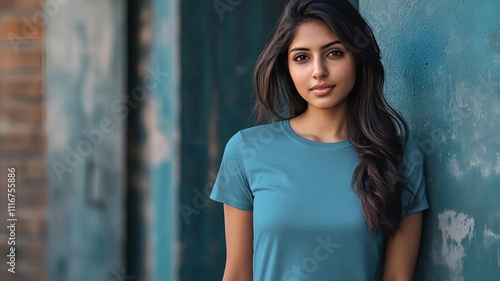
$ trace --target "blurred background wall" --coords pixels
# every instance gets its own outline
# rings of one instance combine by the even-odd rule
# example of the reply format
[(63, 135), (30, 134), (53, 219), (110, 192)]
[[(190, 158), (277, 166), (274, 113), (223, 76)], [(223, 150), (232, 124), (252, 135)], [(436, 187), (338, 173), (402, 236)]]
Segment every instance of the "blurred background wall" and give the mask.
[(181, 69), (180, 109), (181, 157), (180, 199), (178, 208), (180, 231), (179, 251), (180, 275), (181, 280), (218, 280), (222, 277), (225, 258), (225, 245), (222, 207), (208, 199), (219, 167), (221, 157), (226, 141), (238, 130), (252, 125), (251, 114), (253, 101), (252, 74), (254, 64), (280, 14), (284, 1), (192, 1), (181, 1), (180, 47)]
[(47, 251), (48, 280), (108, 280), (119, 275), (124, 268), (125, 216), (125, 127), (126, 117), (121, 107), (125, 108), (123, 100), (126, 95), (126, 45), (125, 4), (121, 1), (54, 1), (45, 1), (44, 9), (45, 21), (44, 53), (45, 57), (45, 94), (47, 153), (48, 178), (49, 182), (46, 231), (47, 236)]
[[(7, 167), (15, 167), (17, 184), (16, 199), (16, 274), (7, 272), (8, 228), (0, 227), (0, 280), (220, 280), (224, 269), (225, 251), (222, 206), (208, 199), (226, 142), (236, 131), (252, 125), (253, 92), (251, 79), (254, 63), (268, 39), (285, 1), (219, 0), (215, 1), (175, 0), (84, 1), (78, 0), (0, 0), (0, 185), (0, 221), (7, 223)], [(431, 209), (425, 213), (425, 226), (415, 280), (500, 280), (500, 128), (499, 56), (500, 50), (499, 1), (427, 1), (361, 1), (353, 1), (372, 26), (382, 49), (387, 75), (386, 93), (392, 103), (405, 115), (411, 126), (412, 137), (424, 152)]]

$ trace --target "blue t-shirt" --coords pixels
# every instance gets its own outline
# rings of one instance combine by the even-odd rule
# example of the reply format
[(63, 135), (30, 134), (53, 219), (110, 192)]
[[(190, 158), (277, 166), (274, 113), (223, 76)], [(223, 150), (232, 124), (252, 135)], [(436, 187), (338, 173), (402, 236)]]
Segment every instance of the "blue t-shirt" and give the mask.
[[(379, 280), (383, 271), (384, 239), (383, 234), (371, 235), (363, 215), (359, 198), (351, 184), (353, 172), (359, 162), (356, 152), (349, 140), (332, 143), (317, 142), (304, 138), (293, 131), (287, 119), (269, 124), (256, 126), (239, 131), (227, 143), (220, 168), (210, 198), (242, 210), (253, 211), (253, 226), (254, 234), (253, 279), (260, 281), (283, 281), (306, 280), (322, 281), (343, 280)], [(426, 196), (422, 152), (410, 141), (405, 151), (405, 171), (408, 181), (408, 185), (413, 192), (403, 191), (402, 200), (405, 215), (415, 213), (429, 208)]]

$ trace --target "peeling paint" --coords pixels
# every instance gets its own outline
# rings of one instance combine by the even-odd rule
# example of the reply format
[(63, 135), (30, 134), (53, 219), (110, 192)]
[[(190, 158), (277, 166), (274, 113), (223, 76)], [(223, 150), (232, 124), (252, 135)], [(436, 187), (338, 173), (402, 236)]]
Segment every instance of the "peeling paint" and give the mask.
[(453, 177), (458, 180), (463, 176), (464, 172), (461, 170), (460, 165), (457, 159), (457, 154), (453, 153), (447, 163), (447, 168), (448, 172), (450, 172)]
[(495, 174), (498, 175), (500, 174), (500, 153), (496, 153), (497, 158), (496, 161), (495, 170)]
[(484, 237), (484, 246), (485, 248), (489, 248), (497, 239), (500, 243), (500, 234), (498, 233), (496, 233), (490, 229), (487, 228), (486, 224), (485, 224), (483, 233)]
[(463, 265), (463, 259), (466, 255), (464, 246), (463, 245), (463, 239), (468, 238), (469, 245), (474, 235), (474, 218), (462, 213), (458, 213), (453, 210), (446, 210), (438, 215), (439, 226), (438, 227), (442, 234), (441, 259), (449, 268), (451, 280), (461, 281), (465, 280), (462, 275)]
[(460, 180), (466, 173), (475, 173), (485, 178), (487, 178), (491, 176), (500, 174), (500, 153), (496, 153), (496, 158), (490, 157), (491, 153), (484, 145), (478, 145), (468, 149), (464, 148), (459, 162), (457, 153), (451, 153), (446, 163), (447, 170), (456, 180)]
[(500, 268), (500, 249), (497, 249), (497, 263)]

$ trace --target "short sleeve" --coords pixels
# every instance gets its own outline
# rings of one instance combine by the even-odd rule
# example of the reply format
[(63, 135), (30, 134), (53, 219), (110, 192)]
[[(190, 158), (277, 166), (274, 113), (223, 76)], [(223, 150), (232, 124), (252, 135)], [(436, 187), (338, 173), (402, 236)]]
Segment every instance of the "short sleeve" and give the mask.
[(404, 162), (404, 168), (406, 179), (406, 187), (402, 192), (402, 198), (403, 215), (410, 215), (425, 210), (429, 208), (426, 191), (426, 184), (424, 170), (424, 155), (420, 150), (413, 142), (409, 141), (406, 148)]
[(247, 211), (253, 211), (253, 195), (247, 180), (244, 162), (244, 143), (240, 131), (230, 138), (226, 145), (218, 174), (211, 193), (210, 198), (215, 201), (230, 205), (236, 208)]

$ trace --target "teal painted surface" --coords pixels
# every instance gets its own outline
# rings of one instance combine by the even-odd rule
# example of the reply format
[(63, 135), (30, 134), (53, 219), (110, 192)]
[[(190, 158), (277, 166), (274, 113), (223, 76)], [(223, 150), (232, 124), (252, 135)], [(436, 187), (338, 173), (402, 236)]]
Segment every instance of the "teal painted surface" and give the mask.
[(221, 280), (225, 262), (225, 244), (222, 206), (207, 199), (219, 167), (223, 149), (228, 139), (238, 130), (254, 124), (250, 117), (254, 100), (252, 85), (252, 73), (256, 59), (262, 50), (271, 30), (274, 26), (281, 11), (284, 1), (230, 1), (226, 0), (214, 1), (182, 0), (181, 5), (180, 44), (181, 69), (182, 73), (181, 78), (180, 106), (181, 110), (181, 187), (177, 214), (181, 230), (179, 251), (180, 263), (180, 280)]
[(500, 91), (499, 81), (500, 73), (500, 2), (491, 0), (483, 1), (394, 1), (368, 1), (360, 1), (360, 10), (372, 26), (382, 49), (387, 76), (386, 92), (390, 100), (405, 116), (410, 123), (412, 136), (426, 156), (425, 162), (429, 197), (431, 208), (425, 215), (424, 230), (420, 256), (416, 272), (416, 280), (500, 280)]
[(45, 38), (46, 96), (46, 121), (48, 182), (49, 186), (47, 225), (47, 251), (48, 281), (82, 281), (86, 280), (105, 281), (122, 278), (125, 271), (123, 260), (124, 254), (124, 135), (123, 119), (112, 110), (111, 104), (124, 94), (124, 39), (125, 19), (124, 6), (121, 1), (52, 1), (49, 10), (53, 12), (48, 19)]
[(151, 101), (150, 105), (145, 113), (149, 114), (151, 119), (146, 120), (150, 129), (149, 136), (150, 162), (151, 172), (150, 177), (153, 208), (152, 250), (153, 258), (152, 280), (159, 281), (179, 280), (175, 266), (177, 262), (177, 246), (176, 242), (178, 230), (177, 209), (179, 160), (178, 159), (178, 150), (179, 78), (180, 74), (179, 67), (179, 2), (175, 0), (153, 0), (152, 5), (152, 33), (150, 65), (156, 75), (152, 75), (156, 81), (151, 88)]

